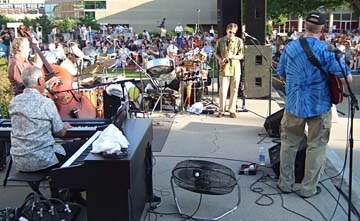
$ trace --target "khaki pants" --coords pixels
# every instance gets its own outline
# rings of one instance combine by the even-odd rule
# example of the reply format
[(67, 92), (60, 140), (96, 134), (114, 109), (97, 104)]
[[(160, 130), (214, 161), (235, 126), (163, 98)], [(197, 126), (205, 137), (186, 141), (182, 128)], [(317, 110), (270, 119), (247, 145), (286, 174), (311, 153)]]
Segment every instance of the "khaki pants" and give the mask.
[(236, 111), (237, 97), (238, 89), (240, 81), (240, 72), (239, 74), (235, 74), (235, 76), (228, 77), (226, 76), (220, 76), (220, 84), (219, 93), (220, 103), (219, 112), (223, 112), (222, 113), (226, 111), (226, 105), (227, 95), (229, 86), (230, 84), (230, 93), (229, 108), (228, 108), (230, 113), (235, 113)]
[[(319, 116), (310, 118), (299, 118), (285, 111), (281, 123), (281, 139), (280, 162), (280, 175), (278, 183), (279, 187), (284, 191), (295, 191), (300, 195), (306, 197), (313, 196), (316, 192), (316, 187), (318, 184), (325, 160), (326, 152), (326, 146), (329, 140), (331, 124), (331, 111), (325, 113)], [(295, 184), (295, 171), (294, 167), (297, 151), (300, 143), (304, 135), (305, 125), (306, 123), (308, 126), (308, 134), (306, 156), (304, 173), (304, 177), (301, 184)]]

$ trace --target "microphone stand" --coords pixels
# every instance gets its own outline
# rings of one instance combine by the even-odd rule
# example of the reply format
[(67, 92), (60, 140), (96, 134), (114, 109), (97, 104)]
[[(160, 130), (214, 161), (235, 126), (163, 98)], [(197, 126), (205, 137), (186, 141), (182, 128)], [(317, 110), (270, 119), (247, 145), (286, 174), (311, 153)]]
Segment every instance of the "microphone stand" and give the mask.
[(246, 87), (244, 66), (244, 60), (240, 60), (241, 72), (240, 84), (239, 88), (242, 92), (242, 105), (241, 110), (236, 110), (236, 112), (248, 112), (248, 110), (246, 108), (246, 95), (245, 93)]
[[(207, 104), (205, 108), (208, 109), (216, 111), (219, 106), (214, 102), (214, 86), (215, 70), (215, 66), (216, 62), (214, 57), (214, 53), (210, 53), (208, 57), (209, 62), (208, 60), (206, 63), (210, 63), (212, 60), (211, 81), (211, 91), (212, 89), (211, 96), (211, 102), (208, 104)], [(209, 108), (212, 106), (213, 106), (213, 108)]]
[(346, 87), (348, 90), (349, 95), (350, 99), (350, 117), (349, 138), (349, 144), (350, 148), (349, 159), (349, 186), (348, 207), (348, 221), (351, 221), (351, 217), (352, 199), (352, 180), (353, 160), (353, 149), (354, 145), (353, 134), (353, 129), (355, 113), (355, 108), (358, 112), (359, 110), (358, 101), (356, 97), (352, 91), (349, 83), (345, 74), (345, 72), (341, 64), (340, 59), (339, 52), (335, 50), (335, 55), (337, 62), (339, 65), (341, 69), (342, 74), (345, 80)]
[[(274, 68), (272, 67), (272, 63), (270, 63), (266, 56), (265, 56), (263, 51), (259, 48), (257, 44), (260, 44), (260, 41), (257, 39), (251, 36), (247, 35), (245, 35), (247, 38), (248, 36), (251, 42), (264, 59), (269, 68), (269, 76), (270, 74), (269, 81), (269, 96), (268, 103), (269, 115), (267, 116), (270, 116), (272, 111), (271, 110), (272, 94), (271, 96), (272, 90), (272, 73)], [(254, 42), (256, 41), (257, 43)]]

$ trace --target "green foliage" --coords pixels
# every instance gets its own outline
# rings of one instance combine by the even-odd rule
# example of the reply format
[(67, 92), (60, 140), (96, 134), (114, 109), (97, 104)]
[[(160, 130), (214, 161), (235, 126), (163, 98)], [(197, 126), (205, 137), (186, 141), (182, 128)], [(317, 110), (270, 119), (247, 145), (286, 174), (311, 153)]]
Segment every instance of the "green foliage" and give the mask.
[(352, 1), (353, 0), (268, 0), (267, 3), (268, 10), (267, 11), (269, 19), (276, 20), (283, 16), (292, 15), (305, 15), (310, 12), (316, 10), (320, 8), (327, 9), (331, 9), (338, 6), (343, 5)]
[(46, 14), (44, 14), (41, 16), (36, 18), (35, 21), (37, 23), (39, 23), (42, 28), (42, 30), (43, 42), (48, 43), (48, 33), (51, 33), (52, 25), (52, 23), (49, 18)]
[(176, 32), (173, 30), (168, 32), (167, 31), (167, 36), (172, 37), (176, 36)]
[(33, 26), (34, 27), (36, 23), (34, 19), (31, 19), (27, 17), (24, 17), (26, 18), (19, 20), (24, 23), (22, 24), (26, 26), (26, 27)]
[(8, 118), (9, 118), (8, 109), (8, 107), (12, 98), (13, 98), (13, 94), (12, 92), (10, 83), (7, 77), (7, 68), (6, 64), (2, 64), (0, 67), (0, 107), (3, 112), (3, 117)]
[(194, 29), (188, 26), (185, 26), (184, 28), (184, 32), (189, 34), (193, 34), (194, 33)]
[(16, 22), (16, 19), (10, 18), (0, 15), (0, 24), (6, 24), (8, 22)]
[(95, 30), (99, 30), (100, 26), (97, 22), (96, 20), (91, 19), (87, 17), (82, 17), (84, 18), (80, 18), (80, 23), (82, 24), (86, 24), (84, 25), (89, 26), (90, 24), (92, 31), (93, 29)]
[(70, 32), (68, 31), (74, 26), (75, 22), (76, 21), (70, 18), (66, 18), (63, 20), (56, 20), (54, 21), (54, 25), (59, 27), (62, 33), (66, 32)]
[(152, 34), (156, 37), (159, 37), (160, 35), (160, 31), (157, 30), (149, 33)]

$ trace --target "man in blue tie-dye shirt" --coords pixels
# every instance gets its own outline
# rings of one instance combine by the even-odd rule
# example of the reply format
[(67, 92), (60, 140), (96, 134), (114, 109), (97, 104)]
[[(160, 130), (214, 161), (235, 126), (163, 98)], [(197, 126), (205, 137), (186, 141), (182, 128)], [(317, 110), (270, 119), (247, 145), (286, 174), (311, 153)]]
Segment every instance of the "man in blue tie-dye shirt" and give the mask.
[[(310, 197), (318, 194), (321, 190), (318, 184), (325, 159), (326, 150), (326, 146), (329, 140), (331, 124), (331, 109), (332, 105), (327, 82), (321, 71), (310, 62), (301, 45), (299, 39), (291, 42), (287, 45), (278, 65), (277, 71), (281, 79), (286, 81), (286, 102), (285, 111), (281, 123), (280, 175), (278, 183), (278, 188), (283, 192), (295, 192), (302, 197)], [(344, 81), (340, 66), (336, 60), (335, 53), (328, 51), (328, 45), (319, 39), (321, 35), (326, 19), (325, 15), (315, 12), (307, 17), (305, 24), (305, 33), (303, 37), (308, 43), (312, 51), (324, 69), (336, 75)], [(295, 183), (294, 163), (299, 145), (304, 136), (305, 128), (306, 123), (308, 127), (308, 134), (306, 155), (304, 177), (301, 183)], [(348, 81), (351, 82), (352, 78), (349, 69), (342, 60), (341, 64), (345, 72)]]

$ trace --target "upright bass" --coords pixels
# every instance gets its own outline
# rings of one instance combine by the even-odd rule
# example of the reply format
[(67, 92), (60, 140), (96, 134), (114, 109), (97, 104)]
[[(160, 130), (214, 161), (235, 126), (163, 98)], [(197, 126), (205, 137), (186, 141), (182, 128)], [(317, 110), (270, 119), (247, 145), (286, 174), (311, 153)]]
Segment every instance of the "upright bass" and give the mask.
[(96, 118), (96, 109), (91, 102), (86, 96), (81, 95), (75, 91), (72, 87), (74, 81), (74, 77), (64, 68), (53, 64), (49, 64), (37, 45), (32, 42), (30, 34), (26, 32), (26, 26), (22, 25), (19, 28), (19, 32), (21, 36), (29, 38), (31, 46), (41, 59), (43, 63), (43, 67), (42, 68), (45, 74), (47, 80), (54, 76), (56, 76), (60, 78), (58, 85), (51, 89), (48, 89), (48, 97), (53, 100), (57, 108), (61, 118)]

